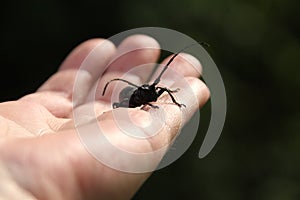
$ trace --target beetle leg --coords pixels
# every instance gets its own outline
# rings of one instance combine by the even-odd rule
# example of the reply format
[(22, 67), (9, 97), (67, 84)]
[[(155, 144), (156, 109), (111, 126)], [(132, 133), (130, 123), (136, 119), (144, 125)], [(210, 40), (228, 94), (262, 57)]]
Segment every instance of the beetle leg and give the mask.
[(168, 88), (169, 92), (174, 93), (180, 91), (180, 88), (176, 88), (175, 90), (169, 90)]
[(174, 103), (178, 106), (180, 107), (182, 106), (187, 107), (183, 104), (181, 104), (177, 102), (172, 94), (174, 92), (180, 91), (179, 90), (179, 88), (175, 90), (173, 90), (173, 91), (167, 88), (160, 87), (156, 87), (160, 89), (158, 92), (158, 96), (160, 96), (163, 92), (167, 92), (171, 98), (173, 102)]
[(117, 102), (113, 103), (113, 106), (112, 104), (113, 108), (123, 107), (128, 108), (129, 106), (129, 104), (128, 99), (125, 99), (120, 102)]
[(152, 107), (153, 108), (158, 109), (159, 107), (154, 105), (150, 103), (146, 103), (146, 105), (148, 105)]

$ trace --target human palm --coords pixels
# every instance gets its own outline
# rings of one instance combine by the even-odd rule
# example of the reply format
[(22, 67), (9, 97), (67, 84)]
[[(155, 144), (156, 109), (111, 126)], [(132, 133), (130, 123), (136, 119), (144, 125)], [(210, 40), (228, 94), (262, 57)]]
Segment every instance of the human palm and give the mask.
[[(191, 101), (186, 105), (188, 112), (181, 120), (181, 110), (178, 106), (170, 104), (160, 104), (159, 106), (167, 110), (165, 118), (166, 127), (153, 137), (143, 140), (135, 139), (123, 134), (113, 120), (110, 98), (113, 86), (109, 87), (105, 97), (101, 94), (104, 86), (107, 81), (120, 76), (134, 66), (146, 63), (154, 63), (159, 57), (159, 45), (154, 39), (140, 34), (126, 38), (117, 48), (111, 43), (107, 42), (101, 52), (94, 52), (96, 56), (92, 60), (88, 69), (84, 72), (87, 77), (93, 77), (82, 84), (80, 102), (74, 102), (74, 86), (78, 70), (86, 57), (97, 45), (104, 43), (104, 39), (95, 39), (85, 42), (74, 49), (62, 64), (57, 72), (34, 93), (27, 95), (16, 101), (0, 103), (0, 193), (0, 197), (11, 199), (98, 199), (128, 199), (133, 195), (151, 173), (125, 173), (111, 168), (98, 161), (86, 150), (78, 136), (76, 129), (80, 126), (87, 126), (93, 123), (98, 123), (105, 127), (105, 134), (113, 144), (131, 152), (150, 152), (168, 144), (177, 134), (182, 122), (192, 116), (194, 112), (206, 102), (209, 97), (209, 92), (205, 84), (198, 79), (200, 70), (195, 70), (195, 66), (200, 69), (200, 65), (192, 56), (185, 55), (185, 59), (179, 57), (169, 66), (184, 76), (197, 99), (197, 103)], [(97, 120), (84, 119), (78, 124), (74, 121), (73, 112), (84, 110), (84, 108), (92, 104), (95, 109)], [(130, 117), (137, 124), (146, 123), (150, 116), (147, 110), (152, 108), (134, 108), (129, 110)], [(141, 82), (146, 81), (153, 68), (149, 67), (141, 73), (135, 75), (132, 79), (138, 78)], [(95, 101), (90, 101), (88, 97), (91, 90), (96, 85)], [(130, 49), (139, 49), (126, 54), (113, 62), (110, 62)], [(166, 95), (158, 99), (162, 102), (170, 101)], [(98, 72), (104, 67), (109, 63), (109, 68), (103, 73)], [(162, 157), (158, 157), (157, 160), (153, 160), (154, 167)]]

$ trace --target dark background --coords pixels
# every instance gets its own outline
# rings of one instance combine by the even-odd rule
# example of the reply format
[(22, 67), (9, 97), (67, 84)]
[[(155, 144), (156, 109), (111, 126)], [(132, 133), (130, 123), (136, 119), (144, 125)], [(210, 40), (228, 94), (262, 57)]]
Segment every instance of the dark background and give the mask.
[(210, 109), (208, 104), (202, 109), (199, 134), (187, 152), (173, 164), (154, 173), (136, 194), (135, 199), (203, 199), (215, 200), (224, 199), (237, 200), (244, 199), (273, 200), (300, 199), (300, 142), (299, 125), (300, 121), (299, 104), (300, 97), (299, 92), (300, 80), (299, 76), (300, 38), (299, 1), (285, 0), (235, 0), (225, 1), (221, 0), (149, 1), (128, 0), (94, 1), (28, 0), (24, 1), (7, 1), (1, 3), (0, 13), (1, 17), (0, 48), (1, 71), (0, 76), (0, 101), (17, 99), (23, 95), (34, 91), (54, 72), (70, 50), (83, 41), (95, 37), (108, 37), (128, 29), (147, 26), (153, 26), (170, 28), (188, 35), (199, 41), (207, 41), (211, 46), (208, 50), (218, 66), (225, 84), (228, 99), (228, 110), (225, 127), (219, 141), (211, 153), (203, 159), (198, 159), (198, 153), (209, 121)]

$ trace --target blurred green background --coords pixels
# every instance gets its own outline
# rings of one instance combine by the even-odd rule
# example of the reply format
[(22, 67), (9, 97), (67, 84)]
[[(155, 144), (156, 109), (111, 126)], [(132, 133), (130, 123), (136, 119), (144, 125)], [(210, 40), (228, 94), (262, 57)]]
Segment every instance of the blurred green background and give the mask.
[(207, 41), (211, 46), (208, 50), (218, 66), (225, 84), (228, 101), (228, 111), (225, 126), (220, 139), (211, 153), (203, 159), (198, 159), (198, 152), (209, 122), (210, 112), (210, 103), (201, 110), (200, 130), (193, 144), (183, 156), (170, 166), (155, 172), (136, 194), (134, 199), (202, 199), (216, 200), (223, 199), (238, 200), (242, 199), (279, 200), (300, 199), (300, 136), (299, 132), (300, 116), (299, 108), (300, 70), (300, 32), (299, 1), (285, 0), (231, 0), (227, 1), (215, 0), (193, 0), (177, 1), (165, 0), (157, 1), (117, 0), (113, 1), (89, 0), (81, 1), (43, 0), (29, 0), (25, 1), (2, 1), (1, 11), (0, 54), (1, 62), (0, 101), (12, 100), (34, 91), (56, 70), (68, 52), (82, 41), (95, 37), (109, 37), (120, 32), (133, 28), (148, 26), (164, 27), (176, 30), (188, 35), (199, 41)]

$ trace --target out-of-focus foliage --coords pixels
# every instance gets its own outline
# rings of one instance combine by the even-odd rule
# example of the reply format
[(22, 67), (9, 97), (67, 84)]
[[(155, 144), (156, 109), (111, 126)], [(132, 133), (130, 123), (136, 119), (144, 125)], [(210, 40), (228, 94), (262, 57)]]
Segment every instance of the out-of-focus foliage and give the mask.
[(1, 100), (14, 99), (34, 90), (55, 71), (62, 60), (75, 45), (91, 37), (109, 37), (119, 32), (133, 28), (147, 26), (156, 26), (174, 29), (190, 36), (199, 41), (207, 41), (211, 46), (208, 50), (218, 66), (225, 83), (228, 99), (228, 113), (223, 133), (217, 145), (207, 157), (200, 160), (197, 155), (209, 121), (210, 111), (209, 104), (202, 109), (199, 134), (191, 147), (180, 159), (170, 166), (154, 173), (152, 177), (145, 183), (136, 195), (135, 199), (203, 199), (216, 200), (223, 199), (238, 200), (242, 199), (271, 200), (300, 199), (300, 140), (299, 127), (300, 121), (299, 96), (300, 82), (300, 21), (298, 12), (300, 7), (299, 1), (285, 0), (265, 0), (261, 1), (233, 0), (226, 1), (218, 0), (152, 1), (122, 0), (108, 1), (94, 0), (78, 1), (28, 0), (26, 1), (6, 1), (0, 8), (1, 23), (0, 42), (1, 70)]

